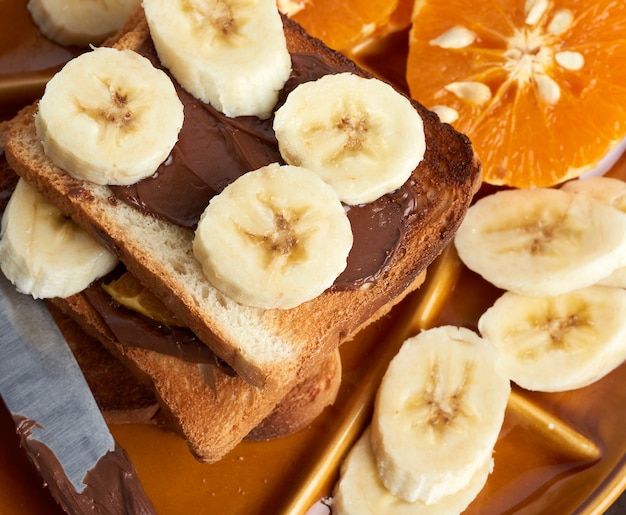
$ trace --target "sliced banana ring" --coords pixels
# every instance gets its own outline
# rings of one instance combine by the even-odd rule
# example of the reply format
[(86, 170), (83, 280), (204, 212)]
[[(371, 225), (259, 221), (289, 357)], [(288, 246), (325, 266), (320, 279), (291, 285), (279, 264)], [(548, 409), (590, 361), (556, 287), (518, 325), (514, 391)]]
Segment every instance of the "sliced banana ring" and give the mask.
[[(622, 212), (626, 213), (626, 183), (616, 178), (608, 177), (592, 177), (570, 181), (565, 183), (561, 188), (563, 190), (584, 194), (614, 207), (618, 209)], [(626, 288), (626, 266), (621, 266), (608, 276), (598, 282), (598, 284)]]
[(176, 142), (183, 123), (183, 107), (168, 76), (153, 66), (149, 60), (132, 51), (101, 47), (69, 61), (47, 84), (35, 119), (37, 132), (47, 156), (58, 166), (74, 177), (98, 184), (128, 185), (150, 176), (167, 157)]
[(143, 5), (150, 32), (160, 60), (184, 88), (195, 97), (211, 105), (230, 117), (250, 115), (262, 118), (269, 118), (276, 104), (279, 92), (291, 74), (291, 58), (288, 51), (281, 18), (274, 0), (239, 1), (229, 0), (144, 0)]
[(501, 364), (498, 349), (469, 329), (447, 326), (443, 326), (422, 332), (404, 342), (400, 350), (390, 363), (378, 390), (371, 427), (371, 442), (379, 476), (387, 489), (396, 496), (408, 502), (437, 503), (446, 497), (461, 491), (470, 483), (475, 475), (490, 459), (501, 428), (510, 391), (510, 382)]
[(284, 105), (277, 110), (273, 124), (281, 154), (287, 163), (309, 168), (334, 187), (342, 201), (350, 205), (370, 202), (404, 184), (421, 161), (425, 151), (425, 139), (422, 119), (409, 101), (387, 84), (377, 79), (367, 79), (348, 73), (339, 73), (299, 85), (288, 96)]
[(74, 45), (85, 46), (89, 44), (98, 44), (119, 29), (139, 4), (141, 0), (103, 0), (95, 1), (73, 0), (29, 0), (27, 7), (34, 21), (42, 33), (54, 41), (62, 45)]
[(594, 286), (553, 297), (529, 297), (506, 292), (480, 317), (479, 326), (480, 333), (500, 350), (507, 373), (513, 381), (522, 387), (531, 390), (552, 392), (569, 390), (589, 385), (612, 371), (626, 359), (626, 290), (603, 286)]
[(66, 297), (81, 291), (94, 281), (111, 271), (117, 265), (117, 257), (102, 246), (71, 220), (67, 218), (52, 204), (24, 180), (20, 179), (10, 199), (2, 219), (2, 229), (0, 241), (0, 269), (20, 292), (31, 295), (36, 298)]
[(333, 515), (379, 515), (383, 514), (404, 515), (427, 515), (460, 514), (465, 510), (483, 488), (493, 467), (493, 461), (491, 457), (480, 467), (465, 487), (459, 491), (444, 497), (435, 504), (426, 504), (419, 501), (409, 503), (395, 496), (386, 489), (379, 476), (370, 443), (370, 432), (368, 428), (353, 447), (342, 465), (339, 480), (334, 490), (333, 503)]
[(597, 177), (581, 178), (564, 183), (561, 187), (562, 190), (584, 194), (610, 205), (626, 213), (626, 183), (616, 178), (603, 176)]
[(470, 208), (455, 237), (455, 244), (461, 259), (468, 267), (499, 288), (530, 296), (556, 295), (595, 284), (626, 262), (626, 215), (615, 208), (581, 194), (553, 189), (522, 189), (501, 191), (483, 198)]
[(209, 281), (218, 289), (240, 303), (265, 309), (294, 307), (319, 295), (330, 286), (346, 266), (348, 254), (353, 242), (351, 227), (344, 209), (334, 190), (311, 171), (298, 167), (273, 164), (243, 175), (212, 199), (199, 221), (193, 244), (193, 251)]

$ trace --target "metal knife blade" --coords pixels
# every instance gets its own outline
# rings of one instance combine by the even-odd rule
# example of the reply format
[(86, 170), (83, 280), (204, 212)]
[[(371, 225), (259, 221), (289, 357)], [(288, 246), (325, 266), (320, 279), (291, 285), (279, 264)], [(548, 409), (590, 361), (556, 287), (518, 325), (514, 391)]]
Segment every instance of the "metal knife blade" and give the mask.
[[(138, 480), (132, 481), (135, 472), (124, 452), (116, 443), (105, 422), (78, 364), (58, 327), (43, 302), (21, 293), (0, 272), (0, 394), (15, 421), (28, 421), (27, 440), (39, 442), (52, 451), (77, 494), (83, 493), (87, 487), (86, 476), (103, 457), (99, 470), (106, 470), (109, 483), (116, 481), (122, 503), (128, 504), (128, 498), (135, 497), (131, 502), (147, 506), (141, 513), (149, 513), (153, 509)], [(57, 478), (44, 469), (50, 466), (38, 452), (28, 454), (49, 484)], [(91, 482), (92, 487), (84, 497), (95, 497), (93, 484), (102, 485), (103, 477)], [(68, 496), (59, 494), (58, 502), (67, 510)], [(108, 460), (109, 456), (121, 456), (125, 464), (118, 467), (117, 460)], [(58, 493), (57, 485), (49, 485), (52, 494)], [(88, 499), (87, 504), (97, 505), (101, 500)], [(109, 500), (117, 495), (109, 490)], [(120, 468), (109, 475), (111, 467)], [(105, 485), (106, 489), (116, 489), (109, 485)]]

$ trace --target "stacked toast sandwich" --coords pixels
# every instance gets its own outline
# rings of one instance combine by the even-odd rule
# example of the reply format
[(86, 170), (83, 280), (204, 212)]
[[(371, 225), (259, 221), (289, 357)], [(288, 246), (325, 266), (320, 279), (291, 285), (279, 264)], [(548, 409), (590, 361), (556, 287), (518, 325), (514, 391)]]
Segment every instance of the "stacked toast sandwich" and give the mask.
[[(155, 424), (166, 430), (175, 430), (170, 420), (160, 409), (150, 381), (142, 381), (140, 375), (135, 374), (119, 359), (123, 354), (123, 346), (104, 325), (86, 325), (78, 311), (71, 311), (62, 299), (47, 299), (47, 305), (68, 343), (107, 422), (117, 424), (135, 423), (144, 424)], [(245, 439), (266, 440), (283, 437), (301, 429), (315, 419), (326, 406), (334, 402), (341, 380), (341, 361), (338, 351), (334, 351), (308, 378), (293, 387), (271, 412), (247, 435)], [(0, 217), (4, 212), (8, 201), (15, 190), (19, 178), (8, 164), (4, 151), (6, 136), (10, 128), (18, 118), (0, 123)], [(138, 314), (132, 315), (121, 306), (116, 308), (131, 324), (136, 317), (139, 330), (145, 329)], [(202, 397), (187, 390), (192, 403), (201, 401)], [(142, 350), (147, 355), (154, 351)], [(86, 326), (90, 335), (81, 328)], [(105, 349), (101, 342), (108, 342)], [(70, 315), (64, 314), (69, 310)]]
[[(347, 86), (355, 77), (367, 82), (371, 75), (304, 32), (297, 24), (274, 13), (289, 57), (277, 63), (283, 77), (272, 98), (253, 102), (256, 114), (231, 108), (229, 98), (216, 100), (210, 92), (198, 91), (184, 72), (196, 66), (189, 47), (177, 49), (176, 38), (163, 27), (158, 2), (144, 2), (145, 12), (141, 8), (111, 42), (113, 49), (138, 52), (168, 74), (183, 108), (182, 127), (175, 136), (175, 143), (160, 159), (157, 170), (131, 182), (100, 181), (98, 176), (79, 177), (59, 164), (58, 152), (43, 143), (48, 115), (42, 116), (43, 101), (22, 113), (7, 136), (6, 159), (21, 178), (119, 259), (120, 264), (79, 293), (50, 300), (123, 362), (154, 393), (169, 424), (185, 438), (194, 456), (207, 463), (220, 459), (268, 417), (296, 386), (309, 379), (319, 385), (319, 374), (336, 377), (329, 364), (337, 365), (337, 348), (365, 325), (381, 316), (420, 284), (423, 272), (453, 237), (479, 184), (480, 167), (468, 139), (414, 101), (403, 98), (411, 113), (393, 114), (398, 124), (418, 114), (424, 144), (408, 148), (418, 157), (399, 184), (388, 183), (385, 191), (354, 198), (344, 191), (333, 200), (348, 221), (349, 245), (340, 270), (331, 272), (332, 280), (309, 298), (285, 305), (271, 305), (277, 282), (270, 281), (259, 291), (237, 284), (239, 273), (218, 274), (202, 260), (229, 247), (227, 237), (217, 250), (210, 248), (223, 226), (213, 224), (200, 245), (198, 231), (208, 218), (208, 206), (243, 178), (274, 174), (285, 183), (300, 175), (301, 160), (292, 142), (292, 123), (332, 103), (327, 91), (346, 89), (355, 94), (362, 86)], [(164, 324), (121, 305), (113, 284), (130, 276), (157, 297), (176, 324)], [(316, 94), (312, 106), (302, 116), (294, 91), (332, 76), (342, 81)], [(193, 174), (203, 168), (219, 168), (218, 177), (199, 185)], [(290, 186), (293, 198), (308, 198), (310, 173), (302, 173), (302, 188)], [(391, 147), (389, 165), (379, 167), (397, 178), (395, 156), (402, 152)], [(367, 153), (385, 155), (385, 137)], [(210, 191), (201, 202), (191, 198), (192, 190)], [(256, 84), (252, 70), (237, 82)], [(294, 291), (301, 282), (317, 282), (306, 276), (291, 281)], [(313, 155), (325, 145), (315, 142), (307, 147)], [(324, 268), (331, 257), (314, 262), (313, 268)], [(246, 205), (231, 212), (227, 220), (237, 218)], [(269, 304), (255, 303), (269, 292)], [(326, 244), (323, 252), (340, 252)], [(168, 344), (152, 343), (154, 335)], [(264, 187), (260, 180), (247, 189)], [(77, 137), (72, 145), (87, 146)]]

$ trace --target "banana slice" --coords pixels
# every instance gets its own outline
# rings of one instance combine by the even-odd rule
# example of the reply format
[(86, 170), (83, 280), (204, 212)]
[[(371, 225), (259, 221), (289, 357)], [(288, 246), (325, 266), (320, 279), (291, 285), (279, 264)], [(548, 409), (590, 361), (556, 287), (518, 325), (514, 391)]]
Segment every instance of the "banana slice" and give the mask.
[[(591, 177), (586, 179), (579, 179), (567, 182), (560, 188), (563, 190), (584, 194), (610, 205), (618, 209), (622, 212), (626, 213), (626, 183), (618, 179), (609, 177)], [(626, 267), (620, 267), (607, 277), (599, 281), (598, 284), (623, 288), (626, 288)]]
[(505, 368), (512, 381), (529, 390), (552, 392), (576, 389), (592, 383), (603, 377), (622, 363), (626, 358), (626, 319), (623, 315), (626, 311), (626, 290), (602, 286), (593, 286), (554, 297), (529, 297), (507, 292), (496, 301), (481, 317), (478, 325), (480, 333), (500, 350)]
[(425, 150), (425, 139), (422, 119), (409, 101), (387, 84), (377, 79), (367, 79), (348, 73), (340, 73), (302, 84), (289, 94), (284, 105), (277, 110), (273, 124), (282, 157), (290, 164), (309, 168), (334, 187), (342, 201), (350, 205), (367, 203), (400, 187), (422, 160)]
[(600, 280), (597, 284), (602, 285), (615, 287), (622, 288), (626, 288), (626, 267), (621, 266), (605, 278)]
[(96, 1), (74, 0), (29, 0), (27, 8), (40, 31), (48, 38), (62, 45), (71, 45), (86, 46), (90, 44), (99, 44), (119, 29), (139, 4), (141, 0), (100, 0)]
[(0, 239), (0, 269), (20, 292), (31, 295), (36, 298), (67, 297), (84, 289), (96, 279), (109, 273), (117, 264), (117, 257), (107, 250), (71, 220), (64, 217), (56, 207), (44, 199), (31, 185), (20, 179), (3, 215)]
[(561, 186), (561, 190), (584, 194), (608, 204), (626, 213), (626, 183), (618, 179), (610, 177), (589, 177), (591, 178), (578, 179), (567, 182)]
[(117, 50), (110, 48), (97, 48), (72, 60), (50, 80), (40, 101), (35, 121), (38, 136), (42, 141), (45, 153), (58, 166), (76, 178), (99, 184), (129, 185), (151, 175), (167, 157), (177, 140), (183, 121), (183, 107), (168, 76), (163, 72), (153, 67), (149, 60), (130, 50)]
[(291, 70), (291, 59), (287, 49), (281, 18), (274, 0), (239, 1), (235, 0), (144, 0), (143, 5), (153, 41), (160, 59), (180, 84), (195, 97), (211, 105), (230, 117), (250, 115), (268, 119), (278, 99), (278, 94), (289, 77)]
[(618, 210), (581, 194), (552, 189), (522, 189), (502, 191), (483, 198), (470, 208), (455, 237), (455, 244), (461, 259), (468, 267), (499, 288), (530, 296), (543, 296), (556, 295), (595, 284), (626, 262), (626, 215)]
[(480, 468), (489, 461), (503, 422), (505, 410), (510, 392), (510, 382), (501, 365), (498, 352), (491, 344), (468, 329), (448, 326), (443, 326), (422, 332), (406, 341), (390, 364), (383, 378), (377, 394), (371, 428), (371, 441), (379, 477), (388, 490), (405, 501), (433, 504), (465, 488)]
[(205, 275), (214, 286), (238, 302), (265, 309), (276, 308), (290, 308), (317, 296), (330, 286), (346, 266), (348, 254), (353, 242), (351, 227), (342, 205), (333, 189), (312, 172), (303, 168), (273, 164), (243, 175), (212, 199), (199, 221), (193, 244), (194, 255), (202, 265)]
[(482, 490), (493, 467), (493, 460), (490, 456), (485, 463), (481, 465), (468, 484), (458, 492), (442, 498), (439, 502), (430, 505), (417, 501), (411, 504), (393, 495), (385, 488), (378, 475), (376, 464), (370, 443), (370, 435), (368, 428), (353, 447), (341, 466), (340, 478), (335, 488), (333, 498), (333, 515), (379, 515), (383, 514), (404, 515), (457, 515), (463, 512)]

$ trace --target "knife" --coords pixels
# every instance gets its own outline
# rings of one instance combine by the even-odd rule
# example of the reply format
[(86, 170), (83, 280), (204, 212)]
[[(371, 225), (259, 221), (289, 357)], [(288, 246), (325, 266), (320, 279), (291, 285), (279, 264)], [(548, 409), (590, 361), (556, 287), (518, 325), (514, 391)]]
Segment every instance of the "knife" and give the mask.
[(44, 303), (17, 291), (4, 275), (0, 273), (0, 395), (12, 415), (23, 447), (43, 478), (54, 498), (67, 513), (142, 514), (156, 513), (142, 486), (134, 468), (125, 452), (115, 441), (106, 424), (82, 373), (67, 343)]

